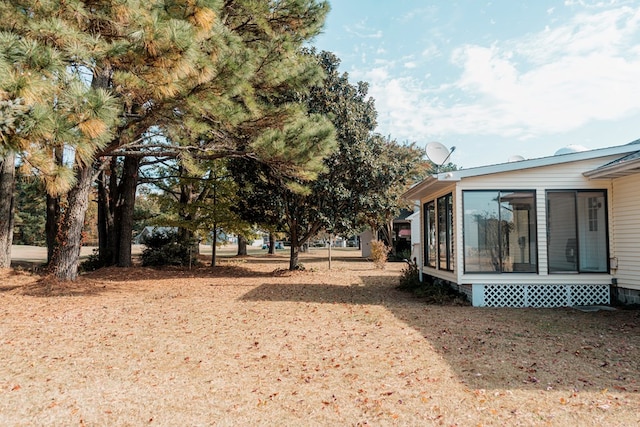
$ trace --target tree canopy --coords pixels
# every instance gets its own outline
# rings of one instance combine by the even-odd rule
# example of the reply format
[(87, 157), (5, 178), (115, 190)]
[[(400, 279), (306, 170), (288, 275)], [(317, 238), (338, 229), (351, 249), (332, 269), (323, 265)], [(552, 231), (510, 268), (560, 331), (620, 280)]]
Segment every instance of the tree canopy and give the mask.
[(312, 89), (309, 95), (299, 97), (306, 104), (310, 114), (320, 114), (330, 118), (336, 130), (337, 148), (335, 152), (324, 159), (324, 170), (311, 183), (289, 178), (267, 168), (238, 161), (234, 170), (238, 177), (241, 193), (239, 210), (246, 220), (275, 225), (288, 233), (291, 239), (290, 269), (298, 268), (298, 248), (322, 229), (344, 234), (355, 233), (362, 225), (374, 223), (380, 226), (377, 213), (383, 210), (389, 212), (393, 207), (398, 208), (400, 190), (421, 158), (420, 152), (411, 146), (404, 146), (374, 133), (376, 122), (376, 113), (373, 99), (367, 97), (368, 84), (361, 82), (356, 85), (349, 83), (348, 74), (339, 72), (339, 60), (333, 53), (308, 50), (305, 55), (315, 58), (325, 71), (323, 84)]
[(0, 152), (2, 172), (0, 179), (0, 265), (10, 247), (13, 222), (14, 156), (39, 179), (46, 190), (47, 235), (51, 270), (59, 279), (74, 280), (77, 274), (82, 231), (91, 193), (96, 195), (100, 265), (130, 265), (137, 188), (155, 164), (155, 183), (168, 195), (176, 195), (161, 202), (164, 221), (180, 228), (184, 241), (221, 227), (238, 233), (258, 223), (266, 230), (288, 232), (292, 241), (291, 268), (297, 268), (297, 249), (322, 229), (350, 235), (364, 226), (379, 227), (398, 209), (401, 189), (414, 174), (422, 156), (420, 150), (375, 133), (376, 111), (366, 83), (350, 84), (348, 75), (339, 71), (340, 60), (333, 54), (303, 47), (319, 33), (329, 8), (327, 0), (159, 0), (145, 3), (136, 0), (76, 1), (50, 0), (13, 0), (0, 3)]
[[(89, 188), (98, 173), (111, 164), (109, 157), (141, 158), (148, 156), (176, 157), (187, 163), (193, 158), (247, 157), (270, 163), (291, 175), (312, 176), (316, 157), (325, 155), (331, 146), (332, 130), (322, 117), (309, 116), (296, 104), (284, 102), (281, 93), (304, 92), (322, 76), (316, 65), (296, 51), (320, 31), (328, 8), (327, 2), (310, 0), (253, 1), (241, 0), (154, 1), (145, 3), (133, 0), (96, 2), (90, 1), (2, 1), (0, 30), (19, 40), (42, 48), (34, 63), (39, 64), (54, 57), (60, 65), (57, 76), (45, 81), (55, 87), (56, 99), (50, 99), (47, 105), (62, 114), (54, 115), (57, 126), (45, 141), (48, 147), (69, 147), (74, 133), (80, 140), (73, 147), (73, 158), (60, 162), (52, 150), (41, 155), (54, 168), (70, 171), (58, 184), (68, 183), (67, 206), (59, 220), (57, 249), (51, 262), (54, 271), (61, 279), (75, 279), (82, 224)], [(133, 208), (138, 161), (125, 162), (118, 186), (104, 187), (104, 203), (111, 199), (121, 206), (126, 220)], [(131, 228), (111, 231), (115, 238), (128, 244)], [(18, 107), (4, 105), (10, 121), (22, 120)], [(306, 132), (315, 143), (301, 147), (293, 135)], [(16, 146), (25, 158), (39, 159), (26, 146)], [(2, 100), (17, 100), (17, 96), (6, 95), (3, 82)], [(115, 211), (107, 207), (101, 211), (107, 215)], [(109, 194), (109, 190), (125, 191), (121, 194)], [(111, 221), (126, 225), (131, 221)]]

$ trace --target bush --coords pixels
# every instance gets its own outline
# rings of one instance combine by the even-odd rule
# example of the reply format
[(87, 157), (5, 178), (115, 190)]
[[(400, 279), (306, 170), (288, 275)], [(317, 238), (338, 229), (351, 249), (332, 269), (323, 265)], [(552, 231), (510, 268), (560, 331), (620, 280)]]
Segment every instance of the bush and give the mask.
[(184, 242), (178, 241), (178, 236), (176, 232), (172, 231), (154, 231), (151, 235), (143, 239), (142, 242), (146, 247), (141, 256), (142, 266), (163, 266), (167, 265), (178, 266), (182, 266), (197, 265), (197, 260), (192, 252), (194, 242)]
[(398, 289), (410, 292), (416, 296), (423, 299), (429, 304), (448, 305), (469, 305), (466, 296), (453, 288), (450, 283), (444, 280), (430, 276), (424, 276), (421, 283), (419, 279), (419, 269), (417, 264), (412, 261), (408, 261), (406, 266), (403, 270), (399, 280)]
[(79, 268), (81, 272), (88, 272), (97, 270), (105, 266), (103, 261), (100, 258), (98, 249), (94, 249), (91, 255), (88, 256), (85, 261), (80, 264)]
[(384, 242), (379, 240), (375, 240), (371, 242), (371, 257), (373, 261), (375, 267), (379, 269), (385, 269), (388, 258), (388, 255), (391, 249), (390, 247), (386, 246)]
[(419, 272), (417, 263), (414, 261), (407, 261), (407, 266), (403, 270), (399, 280), (399, 284), (398, 289), (412, 291), (424, 285), (419, 281)]

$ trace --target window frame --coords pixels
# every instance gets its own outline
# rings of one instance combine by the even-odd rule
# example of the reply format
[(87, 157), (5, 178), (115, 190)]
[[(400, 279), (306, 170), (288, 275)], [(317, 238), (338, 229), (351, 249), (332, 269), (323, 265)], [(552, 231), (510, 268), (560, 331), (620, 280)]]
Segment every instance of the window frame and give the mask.
[[(454, 260), (453, 233), (453, 194), (449, 193), (437, 198), (436, 204), (437, 220), (437, 254), (436, 263), (439, 270), (446, 271), (453, 271), (455, 263)], [(441, 225), (444, 225), (444, 230), (441, 230)], [(441, 213), (443, 214), (441, 219)]]
[[(454, 218), (453, 193), (448, 193), (423, 203), (423, 225), (424, 229), (423, 236), (423, 266), (442, 271), (454, 271), (455, 262), (454, 233)], [(444, 213), (442, 224), (440, 214), (441, 205)], [(444, 228), (444, 235), (441, 235), (441, 228)], [(444, 247), (444, 254), (443, 252), (441, 248)]]
[[(424, 243), (423, 254), (424, 255), (423, 262), (424, 266), (433, 268), (437, 268), (437, 220), (436, 201), (435, 199), (423, 204), (423, 211), (424, 233), (423, 239)], [(433, 234), (431, 233), (432, 229), (435, 230)]]
[[(606, 189), (599, 188), (595, 189), (554, 189), (546, 190), (545, 198), (546, 208), (546, 225), (547, 239), (546, 250), (548, 259), (551, 252), (552, 237), (551, 222), (551, 204), (549, 198), (549, 194), (560, 193), (573, 193), (574, 217), (574, 221), (573, 225), (575, 236), (574, 251), (575, 249), (576, 266), (576, 270), (552, 269), (551, 263), (547, 261), (547, 272), (549, 275), (566, 274), (610, 274), (611, 269), (610, 262), (610, 245), (608, 207), (608, 192)], [(605, 240), (604, 257), (604, 271), (590, 270), (586, 270), (581, 264), (580, 247), (581, 249), (581, 239), (586, 237), (581, 232), (581, 225), (587, 227), (589, 231), (602, 232)], [(593, 214), (591, 211), (591, 206), (587, 206), (586, 210), (582, 216), (586, 224), (581, 223), (581, 216), (578, 195), (581, 193), (600, 193), (604, 201), (603, 212), (603, 230), (599, 230), (597, 223), (593, 229)]]
[[(538, 193), (536, 189), (471, 189), (462, 191), (462, 213), (461, 217), (462, 223), (463, 242), (462, 246), (463, 254), (463, 274), (539, 274), (540, 262), (540, 256), (537, 207)], [(472, 193), (492, 193), (496, 195), (495, 206), (498, 217), (498, 242), (499, 266), (500, 270), (474, 270), (468, 269), (467, 258), (467, 245), (465, 232), (466, 228), (465, 222), (466, 218), (465, 195)], [(505, 270), (506, 253), (503, 244), (502, 212), (503, 208), (501, 200), (502, 195), (508, 193), (529, 193), (533, 199), (530, 212), (533, 216), (533, 222), (529, 221), (527, 223), (529, 230), (529, 240), (528, 245), (529, 251), (535, 255), (535, 263), (529, 263), (535, 266), (532, 270)], [(531, 249), (532, 244), (536, 247)]]

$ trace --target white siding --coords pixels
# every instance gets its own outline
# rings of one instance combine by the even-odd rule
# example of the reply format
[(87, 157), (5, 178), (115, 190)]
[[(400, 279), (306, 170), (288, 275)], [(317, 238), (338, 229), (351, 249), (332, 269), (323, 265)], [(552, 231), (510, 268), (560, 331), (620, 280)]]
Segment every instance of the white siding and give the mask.
[[(614, 187), (611, 180), (592, 180), (583, 176), (583, 172), (595, 169), (619, 157), (618, 155), (506, 172), (498, 172), (486, 175), (464, 177), (459, 181), (452, 181), (450, 185), (440, 182), (437, 190), (426, 188), (421, 196), (420, 235), (420, 254), (424, 253), (423, 204), (453, 192), (455, 272), (449, 272), (421, 266), (424, 273), (450, 281), (469, 289), (473, 289), (474, 300), (485, 287), (522, 286), (537, 290), (549, 287), (552, 293), (563, 287), (581, 289), (601, 288), (606, 290), (606, 298), (608, 302), (608, 286), (613, 276), (609, 274), (548, 274), (546, 192), (550, 190), (583, 190), (590, 189), (605, 190), (608, 194), (610, 251), (618, 258), (618, 269), (612, 271), (621, 286), (640, 288), (640, 215), (636, 212), (640, 205), (640, 192), (635, 196), (634, 191), (640, 183), (640, 177), (618, 180)], [(462, 219), (464, 215), (462, 203), (462, 193), (467, 190), (534, 190), (536, 194), (538, 273), (486, 274), (464, 274), (463, 231)]]
[[(546, 207), (546, 190), (602, 189), (606, 191), (611, 199), (611, 185), (609, 180), (590, 180), (582, 175), (585, 171), (594, 169), (615, 159), (620, 156), (602, 158), (509, 172), (466, 178), (459, 182), (456, 191), (454, 202), (456, 213), (455, 217), (456, 245), (457, 284), (491, 283), (610, 283), (610, 276), (602, 274), (596, 275), (581, 274), (577, 275), (548, 275)], [(463, 190), (536, 190), (537, 220), (538, 274), (467, 274), (463, 274), (463, 251), (459, 250), (463, 245), (462, 222), (463, 213), (461, 200)]]
[(640, 190), (640, 174), (635, 174), (630, 176), (614, 180), (612, 192), (612, 211), (610, 219), (613, 238), (611, 248), (612, 257), (617, 260), (618, 269), (613, 271), (620, 287), (640, 290)]

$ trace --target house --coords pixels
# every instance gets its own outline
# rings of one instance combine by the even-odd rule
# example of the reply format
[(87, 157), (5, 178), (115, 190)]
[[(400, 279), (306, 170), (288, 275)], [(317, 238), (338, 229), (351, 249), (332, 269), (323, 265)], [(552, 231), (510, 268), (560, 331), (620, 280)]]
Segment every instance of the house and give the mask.
[(146, 238), (150, 237), (154, 234), (160, 234), (168, 235), (172, 233), (176, 233), (178, 229), (177, 227), (157, 226), (145, 226), (140, 233), (137, 234), (133, 239), (133, 244), (144, 244)]
[(416, 260), (421, 259), (420, 253), (421, 249), (420, 239), (421, 233), (420, 221), (421, 217), (420, 209), (418, 207), (413, 213), (406, 218), (410, 223), (410, 228), (411, 232), (410, 236), (411, 240), (411, 260)]
[[(377, 240), (384, 240), (392, 249), (392, 254), (398, 258), (407, 258), (412, 257), (412, 222), (409, 218), (415, 212), (405, 209), (401, 209), (399, 215), (393, 219), (391, 226), (391, 236), (387, 236), (388, 232), (383, 232), (382, 229), (378, 231), (376, 236)], [(374, 239), (374, 233), (371, 229), (367, 229), (359, 235), (361, 245), (362, 257), (371, 257), (371, 243)]]
[(547, 307), (608, 304), (616, 300), (623, 303), (640, 303), (640, 190), (640, 140), (625, 145), (587, 151), (560, 151), (554, 156), (440, 173), (430, 176), (405, 193), (405, 198), (419, 202), (421, 247), (419, 260), (422, 276), (431, 276), (447, 281), (466, 294), (474, 306)]

